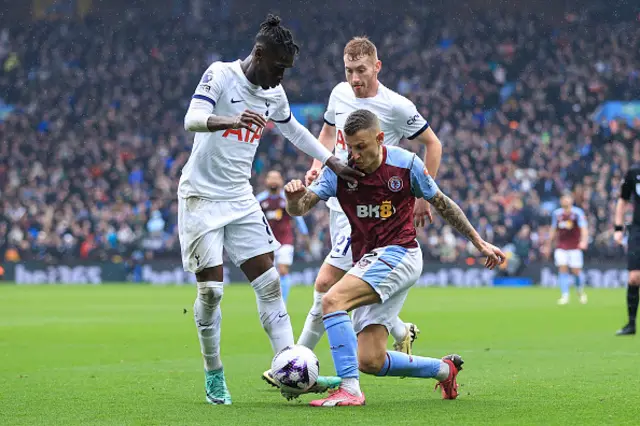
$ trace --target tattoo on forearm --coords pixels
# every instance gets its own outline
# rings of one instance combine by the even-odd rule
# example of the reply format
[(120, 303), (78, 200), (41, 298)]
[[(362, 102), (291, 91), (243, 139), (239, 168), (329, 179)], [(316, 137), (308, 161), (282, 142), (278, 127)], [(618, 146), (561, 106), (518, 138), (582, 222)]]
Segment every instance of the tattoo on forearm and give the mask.
[(287, 209), (290, 214), (296, 216), (302, 216), (306, 214), (313, 206), (314, 193), (308, 190), (301, 198), (299, 198), (296, 202), (289, 204)]
[(438, 212), (442, 218), (446, 220), (449, 224), (469, 240), (472, 241), (476, 234), (475, 230), (460, 207), (451, 199), (441, 192), (439, 192), (430, 200), (428, 200)]

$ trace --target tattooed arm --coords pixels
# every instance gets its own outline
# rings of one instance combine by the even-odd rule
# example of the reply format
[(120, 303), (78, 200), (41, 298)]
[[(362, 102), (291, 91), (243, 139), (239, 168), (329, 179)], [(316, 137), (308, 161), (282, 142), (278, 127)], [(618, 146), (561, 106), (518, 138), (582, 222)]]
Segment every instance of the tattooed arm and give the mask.
[(455, 202), (439, 190), (436, 190), (435, 195), (428, 200), (443, 218), (453, 227), (470, 241), (480, 253), (486, 256), (485, 267), (492, 269), (505, 261), (506, 256), (499, 248), (492, 245), (483, 240), (475, 229), (471, 224), (462, 210)]
[(428, 200), (438, 212), (442, 218), (446, 220), (449, 224), (464, 236), (477, 247), (484, 242), (476, 230), (471, 224), (462, 210), (456, 203), (443, 193), (438, 190), (433, 198)]
[(414, 155), (411, 166), (411, 185), (413, 193), (417, 196), (426, 199), (450, 225), (467, 238), (476, 248), (480, 253), (486, 256), (485, 267), (492, 269), (496, 266), (504, 262), (506, 256), (499, 248), (492, 245), (483, 240), (471, 224), (464, 213), (458, 205), (441, 191), (430, 175), (424, 164), (418, 157)]
[(306, 214), (319, 202), (320, 198), (316, 193), (305, 188), (300, 180), (294, 180), (285, 185), (285, 195), (287, 200), (286, 209), (291, 216), (303, 216)]

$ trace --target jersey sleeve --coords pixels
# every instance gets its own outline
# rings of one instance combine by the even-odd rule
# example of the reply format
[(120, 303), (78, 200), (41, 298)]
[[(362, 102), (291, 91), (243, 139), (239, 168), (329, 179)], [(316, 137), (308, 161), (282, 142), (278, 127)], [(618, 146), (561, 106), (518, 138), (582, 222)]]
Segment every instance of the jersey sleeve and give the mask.
[(404, 137), (410, 140), (414, 139), (424, 132), (429, 126), (428, 122), (422, 116), (418, 111), (415, 105), (409, 100), (403, 97), (399, 97), (394, 106), (394, 117), (396, 117), (396, 125), (400, 134)]
[(284, 89), (280, 85), (280, 94), (277, 107), (273, 114), (269, 118), (276, 123), (282, 124), (287, 123), (291, 120), (292, 114), (289, 103), (288, 98)]
[(628, 170), (621, 184), (620, 194), (620, 198), (626, 201), (630, 201), (633, 190), (633, 174), (631, 170)]
[(256, 195), (256, 198), (258, 202), (262, 202), (262, 201), (266, 200), (269, 194), (269, 192), (265, 190)]
[(577, 221), (578, 227), (583, 228), (588, 227), (588, 223), (586, 219), (586, 215), (582, 209), (577, 209), (576, 211), (577, 217)]
[(429, 200), (434, 197), (439, 190), (438, 186), (429, 174), (427, 169), (422, 161), (414, 154), (410, 170), (411, 174), (411, 187), (415, 196)]
[(227, 76), (220, 62), (215, 62), (209, 66), (202, 76), (200, 81), (191, 99), (198, 99), (209, 103), (215, 107), (216, 103), (223, 91), (225, 86), (227, 85)]
[(329, 198), (337, 196), (337, 175), (333, 171), (326, 167), (325, 166), (322, 173), (313, 183), (308, 189), (318, 195), (321, 200), (327, 201)]
[(324, 122), (329, 125), (331, 126), (335, 126), (335, 96), (336, 88), (334, 88), (334, 89), (331, 93), (328, 104), (326, 110), (324, 114)]

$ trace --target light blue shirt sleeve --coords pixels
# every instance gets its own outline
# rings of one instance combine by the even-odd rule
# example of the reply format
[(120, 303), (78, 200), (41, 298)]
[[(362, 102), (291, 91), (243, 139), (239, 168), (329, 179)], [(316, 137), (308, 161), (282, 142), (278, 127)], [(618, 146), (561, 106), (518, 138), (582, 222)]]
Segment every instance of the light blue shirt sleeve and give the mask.
[(315, 193), (321, 199), (325, 201), (332, 197), (337, 197), (337, 175), (331, 170), (327, 167), (325, 167), (320, 175), (313, 183), (309, 188), (309, 190)]
[(309, 234), (307, 226), (302, 216), (295, 216), (293, 217), (297, 226), (298, 231), (303, 235), (307, 235)]
[(256, 198), (258, 202), (261, 202), (267, 199), (269, 194), (269, 192), (265, 190), (260, 193), (256, 195)]
[(414, 158), (411, 167), (411, 187), (413, 192), (416, 197), (420, 197), (429, 200), (435, 196), (439, 189), (433, 178), (429, 174), (422, 160), (420, 159), (414, 154)]
[(579, 208), (575, 209), (578, 219), (578, 225), (581, 229), (582, 228), (588, 227), (588, 223), (586, 219), (586, 216), (583, 210)]

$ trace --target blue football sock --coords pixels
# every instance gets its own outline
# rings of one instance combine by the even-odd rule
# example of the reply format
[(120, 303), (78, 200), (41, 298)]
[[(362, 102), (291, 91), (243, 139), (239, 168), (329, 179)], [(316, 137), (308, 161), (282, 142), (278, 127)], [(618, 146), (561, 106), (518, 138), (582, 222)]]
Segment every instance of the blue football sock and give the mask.
[(346, 311), (338, 311), (324, 316), (323, 321), (326, 331), (337, 375), (342, 378), (359, 378), (358, 362), (357, 357), (357, 338), (351, 320)]
[(574, 275), (576, 281), (577, 291), (580, 293), (584, 292), (585, 286), (585, 277), (583, 273), (581, 273), (577, 275)]
[(410, 377), (433, 378), (437, 375), (443, 363), (441, 359), (409, 355), (400, 352), (392, 351), (387, 351), (385, 362), (383, 367), (377, 376), (397, 376)]
[(559, 273), (558, 276), (558, 283), (561, 290), (563, 296), (569, 294), (569, 289), (571, 280), (571, 276), (567, 273)]
[(291, 281), (289, 273), (288, 275), (284, 275), (280, 276), (280, 282), (282, 294), (283, 299), (286, 304), (289, 295), (291, 286)]

